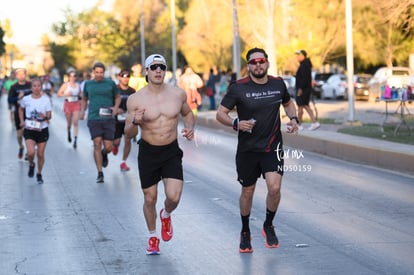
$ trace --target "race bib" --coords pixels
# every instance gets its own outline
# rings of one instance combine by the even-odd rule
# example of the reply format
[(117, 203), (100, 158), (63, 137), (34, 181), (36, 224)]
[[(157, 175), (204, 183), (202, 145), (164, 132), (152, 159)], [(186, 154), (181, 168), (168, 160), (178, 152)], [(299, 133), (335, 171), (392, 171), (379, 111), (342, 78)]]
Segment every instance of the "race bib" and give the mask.
[(107, 118), (112, 117), (112, 109), (109, 107), (103, 107), (99, 109), (99, 113), (100, 117), (104, 117)]
[(39, 121), (26, 119), (25, 122), (25, 129), (37, 131), (41, 131), (42, 129), (42, 123), (40, 122)]
[(117, 120), (120, 121), (125, 121), (126, 120), (126, 116), (128, 116), (124, 113), (122, 114), (118, 114), (117, 116)]
[(70, 102), (76, 102), (80, 99), (76, 96), (69, 96), (71, 97), (67, 97), (67, 101)]

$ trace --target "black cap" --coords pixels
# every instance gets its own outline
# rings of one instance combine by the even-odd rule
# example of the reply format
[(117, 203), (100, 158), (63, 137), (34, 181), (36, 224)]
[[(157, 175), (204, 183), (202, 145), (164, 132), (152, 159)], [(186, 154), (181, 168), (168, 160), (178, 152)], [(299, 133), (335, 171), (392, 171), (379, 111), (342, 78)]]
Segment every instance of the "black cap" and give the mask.
[(295, 54), (300, 55), (304, 55), (302, 56), (307, 57), (307, 52), (304, 50), (299, 50), (295, 52), (297, 53)]

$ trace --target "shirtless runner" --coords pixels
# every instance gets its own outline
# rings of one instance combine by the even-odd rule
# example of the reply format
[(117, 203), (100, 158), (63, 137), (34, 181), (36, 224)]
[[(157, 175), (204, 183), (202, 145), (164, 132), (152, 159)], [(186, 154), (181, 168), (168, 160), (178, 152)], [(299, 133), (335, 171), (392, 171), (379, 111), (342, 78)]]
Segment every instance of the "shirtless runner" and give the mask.
[(195, 119), (191, 110), (187, 103), (186, 94), (183, 90), (174, 86), (164, 83), (165, 74), (167, 69), (165, 57), (158, 54), (148, 56), (145, 62), (147, 85), (128, 98), (127, 105), (128, 114), (125, 125), (125, 134), (131, 138), (138, 134), (138, 125), (141, 130), (141, 137), (139, 141), (138, 166), (141, 184), (144, 195), (144, 214), (149, 232), (148, 246), (146, 253), (150, 255), (160, 254), (159, 245), (159, 239), (156, 233), (156, 217), (157, 187), (160, 180), (164, 182), (165, 197), (164, 208), (159, 212), (162, 225), (161, 234), (163, 240), (168, 241), (173, 237), (173, 231), (170, 214), (177, 208), (182, 192), (183, 186), (182, 151), (179, 147), (177, 139), (178, 133), (177, 127), (180, 113), (184, 120), (184, 127), (181, 132), (182, 136), (189, 140), (193, 140)]

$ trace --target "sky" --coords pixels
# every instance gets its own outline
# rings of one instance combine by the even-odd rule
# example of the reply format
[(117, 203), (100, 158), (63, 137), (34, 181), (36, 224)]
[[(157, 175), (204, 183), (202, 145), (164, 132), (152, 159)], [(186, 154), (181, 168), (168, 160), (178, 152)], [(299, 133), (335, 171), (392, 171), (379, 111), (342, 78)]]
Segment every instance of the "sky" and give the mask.
[[(7, 18), (10, 20), (13, 33), (13, 37), (9, 39), (7, 38), (4, 39), (6, 43), (12, 43), (19, 47), (36, 46), (40, 44), (42, 35), (45, 33), (52, 37), (51, 30), (52, 24), (64, 20), (64, 10), (69, 7), (71, 9), (75, 12), (79, 12), (92, 7), (99, 1), (97, 0), (2, 0), (0, 7), (0, 22), (3, 22)], [(113, 0), (105, 0), (105, 8), (110, 7)]]

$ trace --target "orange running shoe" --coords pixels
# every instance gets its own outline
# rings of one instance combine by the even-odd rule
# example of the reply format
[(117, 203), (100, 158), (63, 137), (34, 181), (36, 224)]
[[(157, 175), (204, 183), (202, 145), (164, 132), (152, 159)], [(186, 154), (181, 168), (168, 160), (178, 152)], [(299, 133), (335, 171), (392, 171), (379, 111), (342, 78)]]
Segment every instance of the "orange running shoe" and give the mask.
[(251, 244), (251, 237), (250, 232), (241, 232), (240, 241), (239, 252), (242, 253), (252, 253), (253, 251)]
[(264, 236), (265, 240), (265, 246), (268, 248), (278, 248), (279, 246), (279, 242), (274, 229), (273, 225), (269, 226), (264, 226), (262, 229), (262, 235)]

